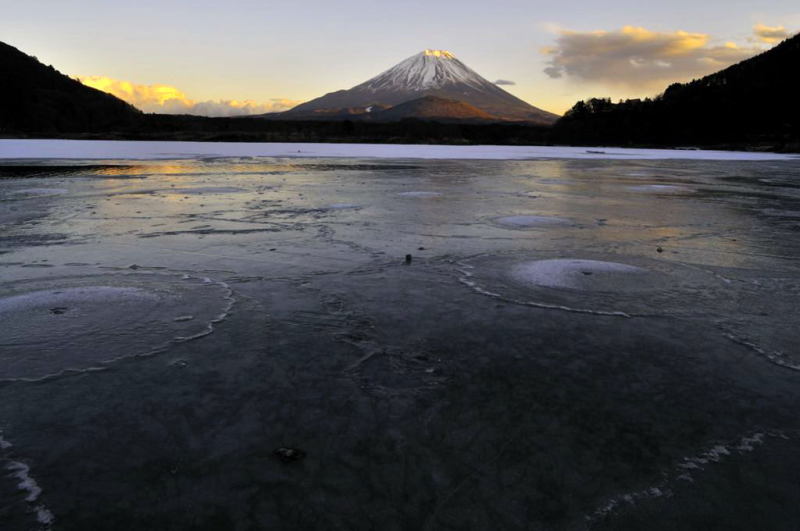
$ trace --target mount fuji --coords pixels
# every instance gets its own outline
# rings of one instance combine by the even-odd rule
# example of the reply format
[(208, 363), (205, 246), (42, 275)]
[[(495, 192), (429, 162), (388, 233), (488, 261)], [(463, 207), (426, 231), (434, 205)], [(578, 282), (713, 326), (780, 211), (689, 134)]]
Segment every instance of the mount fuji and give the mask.
[[(297, 106), (290, 110), (272, 117), (284, 119), (346, 119), (359, 118), (379, 120), (396, 120), (404, 118), (451, 119), (457, 120), (464, 119), (486, 121), (513, 121), (549, 125), (559, 119), (557, 115), (535, 107), (509, 93), (481, 76), (458, 59), (451, 52), (440, 50), (425, 50), (403, 61), (377, 76), (348, 90), (336, 91)], [(403, 105), (416, 100), (422, 100), (412, 105)]]

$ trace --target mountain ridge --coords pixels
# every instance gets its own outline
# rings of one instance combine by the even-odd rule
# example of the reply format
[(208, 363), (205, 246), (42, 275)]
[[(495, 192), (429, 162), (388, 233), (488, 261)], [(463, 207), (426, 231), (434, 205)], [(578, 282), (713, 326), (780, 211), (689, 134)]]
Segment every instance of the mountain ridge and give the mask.
[(333, 115), (337, 109), (362, 108), (378, 105), (390, 107), (427, 96), (464, 102), (488, 114), (497, 121), (514, 121), (550, 125), (557, 120), (558, 116), (533, 106), (511, 94), (481, 76), (458, 59), (450, 52), (442, 50), (425, 50), (410, 57), (372, 78), (349, 89), (329, 93), (276, 115), (284, 119), (299, 119), (312, 118), (321, 114)]

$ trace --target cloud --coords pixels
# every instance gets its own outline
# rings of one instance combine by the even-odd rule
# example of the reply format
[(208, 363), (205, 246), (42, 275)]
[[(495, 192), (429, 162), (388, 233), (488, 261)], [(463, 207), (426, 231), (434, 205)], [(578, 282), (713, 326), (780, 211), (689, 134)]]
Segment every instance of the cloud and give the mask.
[(511, 86), (516, 85), (516, 82), (509, 80), (501, 79), (499, 79), (494, 82), (496, 85), (503, 86)]
[(639, 27), (625, 26), (619, 30), (582, 32), (566, 30), (560, 30), (554, 46), (543, 48), (541, 52), (550, 57), (545, 73), (552, 78), (562, 78), (632, 89), (649, 89), (662, 88), (666, 84), (704, 76), (759, 53), (762, 49), (758, 47), (741, 47), (732, 42), (721, 45), (709, 45), (710, 35), (683, 31), (667, 32), (658, 32)]
[(257, 102), (250, 100), (240, 100), (196, 101), (189, 98), (181, 91), (175, 87), (167, 85), (141, 85), (102, 76), (89, 76), (78, 78), (83, 84), (114, 95), (145, 112), (172, 114), (189, 114), (220, 117), (240, 116), (284, 111), (297, 105), (300, 101), (285, 99), (272, 99), (266, 102)]
[(753, 33), (758, 41), (770, 44), (774, 44), (779, 42), (788, 37), (789, 33), (784, 26), (769, 27), (763, 24), (756, 24), (753, 29)]

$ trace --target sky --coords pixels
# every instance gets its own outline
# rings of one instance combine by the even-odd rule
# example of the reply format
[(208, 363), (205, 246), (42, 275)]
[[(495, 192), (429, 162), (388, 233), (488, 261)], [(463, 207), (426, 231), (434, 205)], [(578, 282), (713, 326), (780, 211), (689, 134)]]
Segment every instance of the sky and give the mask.
[(569, 0), (418, 1), (308, 0), (281, 1), (261, 0), (139, 0), (132, 2), (105, 0), (0, 0), (0, 41), (10, 44), (84, 83), (113, 93), (149, 112), (190, 112), (209, 115), (231, 115), (278, 111), (333, 91), (353, 87), (426, 48), (449, 50), (478, 73), (535, 106), (561, 114), (579, 100), (591, 97), (631, 98), (657, 95), (673, 82), (685, 81), (711, 73), (766, 49), (800, 30), (800, 3), (795, 0), (677, 0), (655, 3), (639, 0), (607, 0), (603, 3)]

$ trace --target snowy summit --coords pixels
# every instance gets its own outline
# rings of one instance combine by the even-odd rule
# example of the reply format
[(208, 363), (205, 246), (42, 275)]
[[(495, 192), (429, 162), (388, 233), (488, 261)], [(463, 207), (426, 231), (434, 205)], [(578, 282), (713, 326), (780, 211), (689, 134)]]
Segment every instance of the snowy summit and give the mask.
[(484, 88), (484, 83), (493, 84), (483, 78), (460, 61), (451, 52), (442, 50), (426, 50), (403, 61), (397, 65), (376, 77), (358, 86), (372, 91), (389, 90), (415, 90), (422, 91), (442, 88), (447, 86), (463, 83), (479, 89)]

